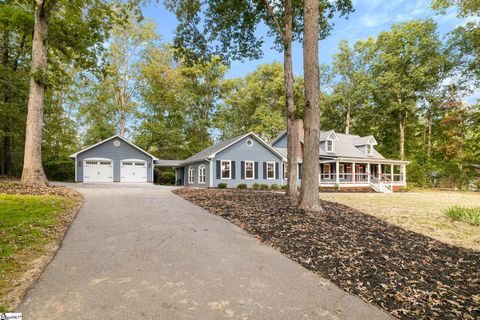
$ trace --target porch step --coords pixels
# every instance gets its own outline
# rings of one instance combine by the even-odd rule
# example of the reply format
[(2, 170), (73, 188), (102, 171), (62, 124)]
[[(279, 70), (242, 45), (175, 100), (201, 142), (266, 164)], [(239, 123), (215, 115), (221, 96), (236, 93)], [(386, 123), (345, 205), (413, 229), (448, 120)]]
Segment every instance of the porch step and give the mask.
[(393, 192), (391, 187), (389, 184), (385, 184), (385, 183), (372, 176), (370, 178), (370, 187), (375, 191), (381, 193), (391, 193)]

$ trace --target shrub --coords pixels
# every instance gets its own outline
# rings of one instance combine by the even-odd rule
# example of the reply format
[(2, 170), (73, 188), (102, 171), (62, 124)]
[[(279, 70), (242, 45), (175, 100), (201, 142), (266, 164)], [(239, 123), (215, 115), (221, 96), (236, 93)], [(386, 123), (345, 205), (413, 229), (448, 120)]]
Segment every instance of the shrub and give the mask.
[(281, 189), (286, 190), (288, 187), (288, 185), (283, 185), (282, 184)]
[(219, 183), (218, 186), (219, 189), (226, 189), (227, 188), (227, 184), (225, 183)]
[(267, 190), (269, 186), (266, 184), (262, 183), (261, 185), (260, 183), (260, 190)]
[(260, 189), (260, 185), (258, 183), (254, 183), (252, 186), (253, 189), (255, 190), (259, 190)]
[(275, 190), (276, 190), (280, 187), (276, 184), (272, 184), (270, 187), (270, 189)]
[(445, 214), (449, 217), (454, 220), (457, 220), (464, 221), (473, 225), (480, 226), (480, 207), (468, 207), (456, 206), (452, 206), (445, 211)]
[(58, 161), (45, 161), (43, 164), (44, 170), (46, 175), (49, 180), (54, 181), (72, 182), (75, 178), (75, 162), (70, 160), (60, 160)]
[(240, 184), (236, 187), (239, 189), (243, 189), (241, 190), (246, 189), (247, 189), (247, 185), (243, 183), (241, 184)]

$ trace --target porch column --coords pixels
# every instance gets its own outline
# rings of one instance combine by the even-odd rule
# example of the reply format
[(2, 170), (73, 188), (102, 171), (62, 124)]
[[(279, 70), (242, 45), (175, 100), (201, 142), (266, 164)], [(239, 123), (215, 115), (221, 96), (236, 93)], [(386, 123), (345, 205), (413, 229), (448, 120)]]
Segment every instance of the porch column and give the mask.
[(367, 163), (367, 180), (370, 185), (370, 163)]
[(355, 162), (353, 162), (352, 165), (352, 180), (353, 178), (352, 182), (355, 183), (356, 183), (356, 173)]
[(394, 178), (394, 166), (395, 165), (391, 164), (391, 173), (390, 171), (391, 179), (391, 183), (393, 186)]
[(319, 166), (319, 174), (318, 178), (319, 180), (319, 184), (321, 184), (322, 169), (322, 165), (320, 163)]
[(336, 161), (336, 184), (339, 184), (339, 161)]
[(406, 183), (406, 165), (404, 165), (406, 164), (402, 165), (401, 170), (402, 168), (402, 178), (404, 183)]
[(378, 164), (378, 178), (381, 182), (382, 169), (382, 165), (380, 164)]

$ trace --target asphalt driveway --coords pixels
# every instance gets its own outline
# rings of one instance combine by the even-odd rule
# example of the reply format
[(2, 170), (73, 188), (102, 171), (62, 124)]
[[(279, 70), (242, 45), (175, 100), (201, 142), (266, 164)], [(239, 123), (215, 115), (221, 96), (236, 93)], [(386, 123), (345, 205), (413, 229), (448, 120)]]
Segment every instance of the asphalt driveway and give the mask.
[(19, 308), (25, 319), (291, 319), (388, 319), (387, 314), (338, 288), (327, 281), (313, 274), (275, 250), (262, 244), (243, 230), (171, 193), (171, 188), (150, 185), (104, 184), (74, 184), (85, 197), (85, 202), (57, 254)]

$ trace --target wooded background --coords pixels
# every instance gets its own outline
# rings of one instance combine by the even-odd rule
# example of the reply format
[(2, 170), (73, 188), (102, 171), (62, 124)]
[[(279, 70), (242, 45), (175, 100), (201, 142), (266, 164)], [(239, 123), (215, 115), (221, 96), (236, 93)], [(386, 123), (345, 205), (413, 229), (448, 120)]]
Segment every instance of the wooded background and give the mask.
[[(53, 12), (50, 20), (46, 104), (43, 141), (43, 163), (49, 180), (73, 180), (73, 163), (67, 155), (119, 132), (139, 146), (162, 159), (183, 159), (219, 140), (252, 131), (269, 141), (286, 128), (286, 108), (283, 63), (263, 64), (243, 78), (225, 79), (229, 60), (220, 54), (195, 62), (182, 58), (177, 45), (162, 42), (153, 22), (142, 18), (140, 9), (99, 1), (91, 1), (87, 11), (65, 16), (66, 9)], [(480, 108), (478, 103), (467, 103), (466, 97), (478, 90), (480, 77), (480, 35), (478, 18), (453, 29), (446, 37), (440, 37), (434, 20), (416, 20), (394, 25), (377, 36), (352, 43), (341, 41), (331, 65), (320, 65), (321, 95), (321, 129), (361, 135), (374, 135), (378, 142), (377, 149), (387, 158), (410, 160), (407, 179), (413, 185), (467, 188), (474, 174), (471, 165), (480, 164)], [(18, 177), (22, 171), (34, 17), (31, 1), (3, 1), (0, 5), (0, 46), (1, 50), (0, 83), (0, 175)], [(452, 5), (457, 6), (459, 17), (478, 17), (480, 8), (476, 1), (436, 1), (432, 3), (439, 12)], [(303, 114), (303, 77), (295, 76), (294, 92), (298, 118)]]

